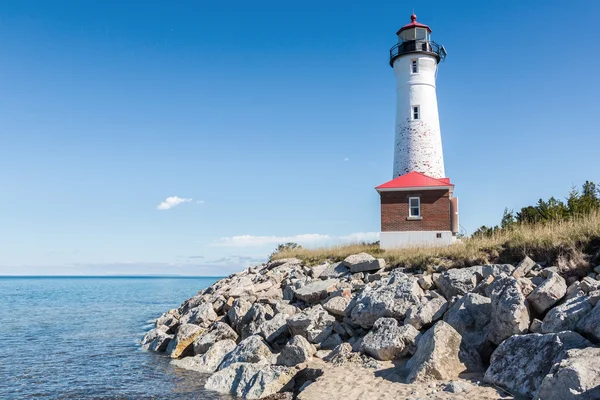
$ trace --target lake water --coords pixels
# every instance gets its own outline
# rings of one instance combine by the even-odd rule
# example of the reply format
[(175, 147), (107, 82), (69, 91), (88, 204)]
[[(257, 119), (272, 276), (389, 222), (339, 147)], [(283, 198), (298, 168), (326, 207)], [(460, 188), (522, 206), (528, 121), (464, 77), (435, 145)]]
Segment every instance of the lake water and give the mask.
[(230, 399), (211, 392), (204, 392), (203, 387), (206, 376), (172, 367), (167, 357), (141, 350), (138, 342), (151, 327), (151, 321), (167, 310), (177, 307), (185, 300), (214, 282), (216, 278), (21, 278), (0, 277), (0, 399), (203, 399)]

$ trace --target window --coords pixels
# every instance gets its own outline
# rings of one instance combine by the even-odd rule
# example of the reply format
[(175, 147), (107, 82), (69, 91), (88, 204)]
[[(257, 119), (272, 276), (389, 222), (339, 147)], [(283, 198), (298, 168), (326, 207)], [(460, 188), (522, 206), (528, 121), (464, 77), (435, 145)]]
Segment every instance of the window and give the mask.
[(436, 233), (436, 238), (441, 239), (442, 238), (442, 234), (440, 233)]
[(419, 72), (419, 66), (418, 61), (417, 59), (413, 59), (411, 65), (411, 70), (413, 74), (415, 74)]
[(409, 197), (409, 217), (420, 217), (420, 198), (418, 197)]
[(412, 106), (412, 119), (415, 120), (419, 120), (420, 118), (420, 106)]

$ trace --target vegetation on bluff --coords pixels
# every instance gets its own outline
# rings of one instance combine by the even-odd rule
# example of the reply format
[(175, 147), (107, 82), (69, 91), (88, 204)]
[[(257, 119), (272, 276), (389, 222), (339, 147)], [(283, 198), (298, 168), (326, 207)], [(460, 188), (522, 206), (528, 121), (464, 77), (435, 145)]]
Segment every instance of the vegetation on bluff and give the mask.
[(584, 274), (592, 266), (600, 264), (600, 192), (597, 185), (587, 181), (580, 191), (572, 189), (565, 203), (552, 197), (545, 201), (540, 199), (536, 205), (522, 208), (518, 213), (506, 209), (499, 227), (480, 227), (470, 238), (464, 238), (455, 244), (447, 247), (418, 247), (395, 250), (381, 250), (378, 243), (361, 243), (323, 248), (307, 249), (293, 243), (283, 244), (271, 255), (270, 260), (294, 257), (299, 258), (309, 264), (318, 264), (327, 260), (334, 262), (342, 260), (352, 254), (363, 252), (385, 259), (388, 264), (415, 269), (430, 270), (436, 268), (455, 268), (490, 263), (518, 263), (526, 254), (539, 262), (558, 265), (564, 270), (571, 270), (575, 274)]

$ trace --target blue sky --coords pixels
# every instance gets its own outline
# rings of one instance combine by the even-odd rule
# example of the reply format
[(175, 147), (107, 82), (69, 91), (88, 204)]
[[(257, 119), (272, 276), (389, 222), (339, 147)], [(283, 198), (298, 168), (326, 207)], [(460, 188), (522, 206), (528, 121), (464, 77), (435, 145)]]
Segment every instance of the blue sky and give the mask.
[[(0, 274), (71, 274), (170, 273), (190, 275), (224, 275), (267, 256), (278, 242), (293, 240), (312, 246), (372, 237), (379, 229), (379, 198), (373, 187), (392, 178), (395, 95), (395, 77), (386, 60), (397, 29), (408, 22), (413, 7), (420, 21), (431, 26), (434, 40), (446, 46), (449, 54), (438, 73), (438, 97), (447, 175), (454, 181), (460, 202), (461, 224), (469, 233), (481, 225), (498, 223), (504, 207), (519, 208), (549, 196), (565, 197), (572, 184), (580, 185), (586, 180), (599, 181), (598, 91), (600, 83), (597, 71), (600, 3), (594, 1), (400, 2), (303, 1), (215, 2), (179, 1), (0, 1)], [(189, 200), (167, 209), (156, 209), (169, 196)]]

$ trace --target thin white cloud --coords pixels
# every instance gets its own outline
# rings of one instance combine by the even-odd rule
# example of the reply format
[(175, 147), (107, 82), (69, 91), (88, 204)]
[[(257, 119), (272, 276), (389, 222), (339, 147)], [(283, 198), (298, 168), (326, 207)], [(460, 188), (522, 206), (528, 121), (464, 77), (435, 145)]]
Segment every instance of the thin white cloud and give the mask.
[(262, 236), (244, 235), (225, 237), (213, 243), (214, 246), (227, 247), (260, 247), (269, 245), (271, 246), (289, 242), (294, 242), (307, 247), (312, 247), (364, 241), (371, 242), (379, 240), (379, 232), (359, 232), (344, 236), (335, 236), (319, 234), (304, 234), (289, 236)]
[(173, 196), (167, 198), (158, 205), (157, 208), (159, 210), (167, 210), (172, 208), (178, 205), (183, 203), (190, 202), (194, 199), (190, 198), (182, 198), (177, 196)]
[(345, 158), (344, 159), (345, 162), (349, 161), (349, 158), (347, 157)]

